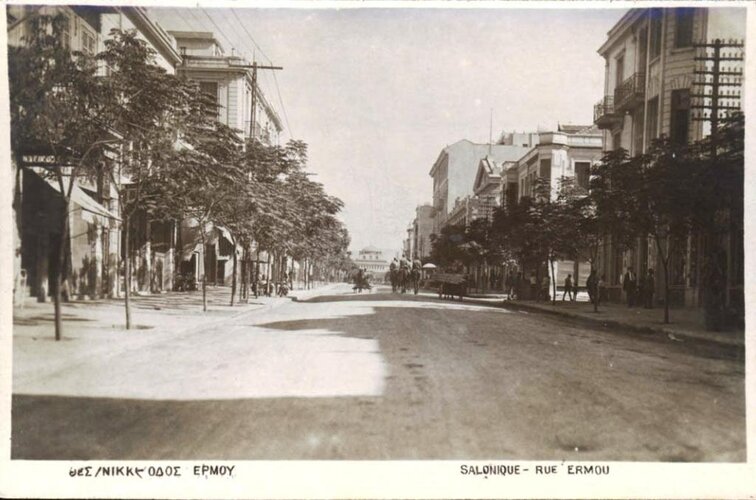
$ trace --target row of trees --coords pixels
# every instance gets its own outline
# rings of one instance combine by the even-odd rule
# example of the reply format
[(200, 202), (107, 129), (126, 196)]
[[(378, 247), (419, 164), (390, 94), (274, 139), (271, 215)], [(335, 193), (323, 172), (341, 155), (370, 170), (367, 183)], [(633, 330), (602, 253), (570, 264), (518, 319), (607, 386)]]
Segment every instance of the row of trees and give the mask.
[[(671, 256), (691, 239), (703, 249), (703, 290), (709, 326), (716, 327), (724, 309), (726, 289), (725, 244), (743, 231), (744, 161), (744, 118), (740, 114), (705, 139), (689, 145), (676, 144), (664, 137), (654, 141), (647, 153), (631, 157), (622, 149), (608, 152), (592, 168), (588, 191), (577, 186), (567, 177), (554, 187), (545, 179), (538, 179), (532, 196), (522, 197), (518, 203), (497, 208), (492, 220), (475, 220), (467, 227), (446, 227), (434, 239), (432, 258), (443, 266), (458, 260), (469, 266), (512, 261), (525, 268), (539, 271), (548, 266), (553, 271), (554, 262), (561, 260), (588, 261), (595, 272), (604, 248), (609, 246), (621, 252), (650, 241), (655, 248), (664, 288), (664, 322), (669, 323)], [(556, 282), (552, 279), (552, 298), (556, 296)]]
[[(125, 261), (125, 301), (126, 329), (131, 327), (130, 306), (131, 263), (134, 250), (131, 240), (135, 218), (142, 215), (153, 221), (193, 221), (203, 248), (213, 226), (223, 226), (230, 232), (234, 245), (242, 248), (246, 272), (241, 274), (243, 288), (249, 287), (253, 249), (267, 252), (285, 265), (286, 255), (305, 263), (306, 273), (315, 261), (344, 264), (350, 235), (337, 217), (343, 202), (327, 194), (321, 184), (308, 179), (306, 143), (293, 140), (281, 147), (243, 138), (243, 134), (219, 122), (216, 100), (202, 93), (196, 83), (168, 73), (156, 63), (154, 51), (132, 31), (113, 30), (100, 54), (73, 53), (62, 43), (66, 20), (61, 17), (40, 16), (29, 20), (29, 35), (21, 47), (9, 47), (9, 69), (12, 152), (16, 166), (21, 166), (23, 154), (43, 154), (54, 157), (56, 166), (46, 173), (57, 182), (67, 213), (71, 210), (72, 191), (78, 180), (87, 179), (117, 190), (122, 236), (128, 257)], [(56, 340), (61, 337), (61, 291), (67, 276), (68, 217), (63, 217), (54, 289)], [(233, 251), (232, 306), (237, 293), (238, 257)], [(202, 275), (203, 307), (207, 308), (205, 279)]]

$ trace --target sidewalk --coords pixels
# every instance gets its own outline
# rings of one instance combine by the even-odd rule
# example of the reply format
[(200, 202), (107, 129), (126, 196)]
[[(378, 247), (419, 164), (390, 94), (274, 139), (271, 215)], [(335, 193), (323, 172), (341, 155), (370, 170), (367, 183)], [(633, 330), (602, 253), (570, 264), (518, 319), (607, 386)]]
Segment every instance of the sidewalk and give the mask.
[(691, 308), (671, 308), (669, 314), (671, 324), (663, 324), (664, 313), (663, 306), (652, 309), (630, 308), (625, 304), (610, 303), (600, 304), (597, 314), (585, 294), (581, 293), (575, 302), (563, 301), (559, 297), (555, 304), (548, 302), (522, 301), (516, 300), (508, 301), (504, 294), (474, 294), (470, 296), (469, 301), (501, 306), (509, 309), (557, 315), (563, 317), (590, 321), (599, 325), (630, 329), (639, 332), (666, 334), (670, 340), (683, 341), (687, 339), (718, 343), (731, 346), (744, 347), (745, 339), (744, 330), (715, 332), (706, 330), (704, 325), (703, 310)]
[[(175, 330), (185, 331), (189, 329), (200, 328), (257, 310), (274, 307), (290, 302), (293, 298), (308, 297), (327, 292), (336, 285), (327, 284), (308, 290), (294, 290), (286, 297), (251, 296), (246, 302), (240, 302), (237, 292), (234, 307), (230, 306), (230, 286), (207, 287), (207, 311), (203, 311), (202, 290), (191, 292), (172, 292), (149, 295), (135, 295), (131, 297), (131, 334), (150, 332), (149, 335), (162, 334)], [(95, 300), (75, 300), (61, 304), (65, 340), (126, 332), (124, 298), (106, 298)], [(13, 337), (27, 337), (36, 340), (54, 337), (54, 306), (51, 300), (41, 304), (31, 297), (24, 301), (23, 307), (16, 305), (13, 309)]]

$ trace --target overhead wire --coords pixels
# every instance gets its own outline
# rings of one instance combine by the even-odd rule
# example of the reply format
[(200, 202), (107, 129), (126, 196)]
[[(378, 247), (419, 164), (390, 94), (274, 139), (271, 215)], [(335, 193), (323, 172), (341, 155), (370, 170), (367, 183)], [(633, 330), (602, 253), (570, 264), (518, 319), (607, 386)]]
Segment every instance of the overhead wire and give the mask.
[[(267, 76), (263, 71), (262, 78), (269, 90), (274, 86), (288, 132), (292, 139), (295, 137), (293, 133), (275, 72), (272, 75), (274, 84), (271, 86)], [(252, 43), (254, 47), (252, 51), (252, 55), (259, 53), (268, 63), (272, 65), (272, 61), (263, 50), (246, 27), (235, 10), (229, 9), (239, 25)], [(238, 50), (236, 46), (204, 8), (199, 8), (219, 34), (233, 51), (243, 55), (243, 52)], [(223, 19), (233, 31), (234, 37), (238, 37), (243, 44), (243, 48), (248, 50), (251, 48), (248, 44), (244, 43), (245, 39), (241, 34), (234, 26), (231, 20), (222, 15)], [(201, 27), (205, 26), (205, 22), (194, 13), (195, 8), (189, 8), (188, 11), (191, 16)], [(175, 13), (192, 29), (192, 24), (180, 11), (184, 9), (174, 9)], [(260, 79), (257, 80), (259, 85)]]
[[(265, 53), (241, 20), (239, 16), (232, 7), (230, 10), (234, 17), (262, 56), (266, 59), (269, 64), (273, 64), (272, 60)], [(280, 90), (275, 71), (272, 74), (278, 98), (287, 128), (292, 139), (295, 137), (289, 122), (288, 116), (286, 110)], [(263, 77), (267, 80), (267, 77)]]

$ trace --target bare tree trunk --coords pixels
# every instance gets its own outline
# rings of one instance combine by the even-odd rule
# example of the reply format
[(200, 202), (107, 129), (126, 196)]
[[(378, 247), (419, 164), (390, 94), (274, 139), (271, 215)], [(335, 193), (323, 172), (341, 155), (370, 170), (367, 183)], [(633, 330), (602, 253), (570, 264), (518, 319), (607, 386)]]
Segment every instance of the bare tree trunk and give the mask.
[(123, 233), (125, 253), (125, 274), (124, 278), (125, 284), (124, 288), (125, 292), (124, 298), (125, 310), (125, 328), (130, 330), (131, 324), (130, 297), (131, 273), (131, 262), (130, 239), (130, 217), (123, 210), (123, 222), (124, 226)]
[(269, 250), (267, 253), (267, 270), (266, 289), (265, 293), (266, 295), (270, 292), (271, 288), (271, 282), (273, 277), (272, 272), (272, 264), (271, 253)]
[[(668, 260), (669, 256), (667, 253), (666, 257), (661, 245), (659, 237), (655, 235), (654, 238), (656, 242), (657, 250), (659, 252), (660, 260), (662, 264), (664, 275), (664, 292), (665, 296), (664, 303), (664, 323), (666, 324), (670, 323), (669, 318), (669, 281)], [(669, 245), (668, 240), (667, 243)]]
[(206, 250), (204, 224), (202, 224), (200, 231), (202, 248), (203, 263), (201, 281), (202, 279), (202, 290), (203, 308), (203, 312), (207, 312), (207, 288), (206, 277), (207, 259)]
[(230, 306), (233, 307), (237, 284), (237, 260), (236, 243), (235, 238), (232, 242), (233, 248), (233, 265), (232, 286), (231, 293)]
[(554, 260), (550, 259), (551, 276), (552, 286), (552, 304), (555, 305), (556, 303), (557, 286), (555, 273), (554, 268)]
[(247, 303), (247, 282), (246, 278), (248, 267), (247, 256), (247, 250), (245, 246), (243, 249), (241, 264), (241, 277), (240, 298), (240, 302)]
[(58, 341), (62, 339), (62, 313), (61, 308), (62, 294), (63, 278), (66, 261), (66, 250), (69, 228), (69, 214), (70, 200), (65, 200), (64, 219), (63, 228), (59, 244), (58, 267), (56, 271), (55, 282), (54, 307), (55, 333), (55, 340)]

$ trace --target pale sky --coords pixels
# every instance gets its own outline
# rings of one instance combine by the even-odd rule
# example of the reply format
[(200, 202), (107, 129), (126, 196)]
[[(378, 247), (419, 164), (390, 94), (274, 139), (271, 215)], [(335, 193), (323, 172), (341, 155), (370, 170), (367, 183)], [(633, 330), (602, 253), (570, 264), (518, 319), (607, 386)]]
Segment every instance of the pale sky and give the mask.
[(368, 245), (399, 249), (417, 205), (432, 200), (432, 182), (429, 171), (443, 147), (464, 138), (477, 142), (488, 142), (490, 113), (493, 109), (494, 140), (502, 130), (533, 131), (560, 123), (591, 124), (593, 106), (603, 95), (604, 62), (597, 52), (608, 31), (627, 9), (366, 9), (203, 9), (174, 8), (149, 10), (165, 29), (224, 32), (217, 37), (229, 54), (230, 46), (250, 57), (255, 49), (257, 62), (268, 62), (253, 45), (242, 24), (272, 63), (285, 67), (276, 73), (282, 105), (271, 72), (261, 71), (260, 86), (285, 123), (282, 143), (292, 136), (309, 143), (310, 169), (331, 193), (346, 202), (342, 217), (350, 232), (353, 252)]

